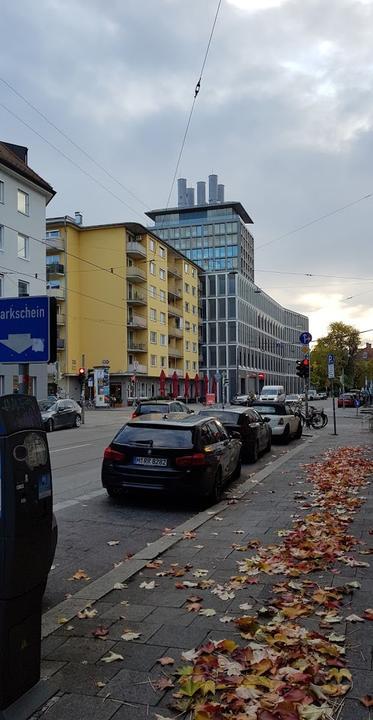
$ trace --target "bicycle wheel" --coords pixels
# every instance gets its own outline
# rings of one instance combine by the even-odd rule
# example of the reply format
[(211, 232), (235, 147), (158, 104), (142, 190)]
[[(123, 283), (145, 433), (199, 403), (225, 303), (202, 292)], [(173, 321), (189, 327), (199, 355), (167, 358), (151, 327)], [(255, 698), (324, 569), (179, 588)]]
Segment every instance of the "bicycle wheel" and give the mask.
[(325, 426), (323, 424), (323, 419), (321, 415), (322, 414), (316, 413), (318, 414), (314, 414), (311, 419), (311, 424), (314, 429), (320, 429)]
[(322, 415), (323, 425), (322, 423), (322, 428), (326, 427), (326, 426), (328, 423), (328, 417), (324, 412)]

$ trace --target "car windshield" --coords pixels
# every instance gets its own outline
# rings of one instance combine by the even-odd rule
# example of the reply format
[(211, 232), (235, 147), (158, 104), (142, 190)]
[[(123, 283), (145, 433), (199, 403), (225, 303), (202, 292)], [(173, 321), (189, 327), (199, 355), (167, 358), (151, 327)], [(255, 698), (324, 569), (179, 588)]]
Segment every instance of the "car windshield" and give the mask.
[(286, 396), (286, 401), (299, 400), (299, 396), (294, 394), (291, 394)]
[(224, 424), (238, 424), (240, 415), (240, 413), (230, 412), (221, 412), (212, 410), (211, 412), (207, 411), (202, 411), (198, 414), (204, 417), (208, 416), (212, 417), (217, 418)]
[(263, 389), (261, 393), (262, 396), (269, 396), (276, 395), (279, 393), (279, 389), (275, 387), (268, 387), (264, 389)]
[(285, 414), (284, 407), (282, 406), (276, 405), (268, 405), (262, 404), (259, 406), (255, 406), (257, 411), (258, 412), (262, 415), (281, 415)]
[(141, 423), (141, 427), (128, 424), (122, 428), (114, 439), (114, 443), (133, 445), (148, 445), (154, 448), (187, 449), (193, 448), (193, 444), (192, 429), (188, 429), (173, 427), (145, 427)]
[(44, 401), (39, 401), (38, 404), (41, 412), (52, 409), (53, 408), (54, 409), (56, 404), (55, 401), (49, 400), (42, 400)]
[(158, 404), (154, 403), (156, 404), (147, 404), (141, 405), (137, 408), (136, 412), (142, 415), (144, 414), (157, 413), (168, 413), (169, 411), (169, 406), (166, 404)]

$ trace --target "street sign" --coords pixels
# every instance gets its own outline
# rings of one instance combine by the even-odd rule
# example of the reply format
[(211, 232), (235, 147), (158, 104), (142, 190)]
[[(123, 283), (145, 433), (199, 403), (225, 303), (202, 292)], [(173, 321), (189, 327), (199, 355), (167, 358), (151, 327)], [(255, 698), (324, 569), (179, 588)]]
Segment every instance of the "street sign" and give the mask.
[(335, 362), (335, 358), (334, 354), (330, 353), (328, 355), (328, 364), (334, 364)]
[(50, 319), (50, 298), (46, 296), (34, 296), (36, 297), (13, 298), (0, 298), (0, 363), (42, 363), (55, 361), (55, 353), (53, 347)]
[(309, 344), (312, 341), (312, 337), (311, 333), (307, 332), (304, 332), (300, 334), (299, 339), (300, 343), (301, 343), (305, 345)]
[(328, 372), (328, 379), (335, 379), (335, 358), (334, 354), (330, 353), (329, 352), (327, 360), (328, 366), (327, 368)]

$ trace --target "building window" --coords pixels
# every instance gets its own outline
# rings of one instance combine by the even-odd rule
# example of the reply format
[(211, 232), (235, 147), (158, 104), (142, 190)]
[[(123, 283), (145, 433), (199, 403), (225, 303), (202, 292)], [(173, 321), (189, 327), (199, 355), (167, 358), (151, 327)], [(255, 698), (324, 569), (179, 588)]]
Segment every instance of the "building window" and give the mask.
[(164, 312), (160, 312), (160, 323), (162, 324), (166, 324), (166, 314)]
[(196, 353), (197, 351), (197, 343), (193, 342), (192, 346), (193, 348), (193, 352)]
[(195, 324), (193, 324), (192, 329), (193, 333), (195, 334), (197, 331), (197, 325)]
[(4, 249), (4, 226), (2, 225), (0, 225), (0, 251), (3, 251)]
[(190, 351), (190, 341), (186, 341), (185, 345), (185, 349), (186, 351)]
[(161, 290), (159, 291), (160, 301), (165, 302), (166, 300), (166, 294), (164, 290)]
[(209, 349), (209, 366), (212, 367), (216, 366), (216, 347), (214, 346), (210, 346)]
[(190, 331), (190, 323), (189, 321), (185, 321), (185, 329), (186, 331)]
[(235, 276), (233, 273), (229, 273), (228, 276), (228, 294), (230, 295), (234, 295), (236, 291), (235, 284), (236, 286), (235, 280)]
[(209, 299), (208, 302), (208, 308), (209, 320), (215, 320), (216, 318), (216, 300), (214, 299)]
[(18, 258), (27, 259), (29, 258), (29, 238), (23, 235), (18, 233), (18, 243), (17, 250)]
[(186, 312), (190, 312), (190, 306), (189, 302), (185, 302), (185, 310)]
[(165, 356), (161, 356), (160, 360), (161, 362), (161, 367), (166, 367), (167, 365), (167, 357)]
[(3, 395), (5, 390), (5, 377), (4, 375), (0, 375), (0, 395)]
[(159, 276), (161, 280), (165, 280), (166, 278), (166, 273), (164, 269), (162, 268), (160, 268), (159, 271)]
[(187, 273), (189, 272), (189, 267), (188, 263), (184, 263), (184, 272)]
[(190, 292), (190, 287), (188, 283), (185, 283), (185, 292), (188, 293)]
[(188, 360), (186, 360), (186, 370), (189, 370), (190, 368), (190, 361)]
[(156, 297), (156, 287), (152, 285), (150, 285), (149, 289), (149, 293), (152, 298)]
[(156, 321), (157, 317), (157, 313), (155, 308), (150, 308), (150, 319), (154, 321)]
[(22, 280), (18, 280), (18, 297), (25, 297), (29, 296), (29, 283)]
[(165, 249), (161, 246), (159, 248), (159, 253), (160, 257), (164, 258), (166, 255)]
[(195, 298), (196, 294), (196, 287), (194, 286), (192, 286), (192, 294)]
[(195, 316), (197, 313), (197, 308), (194, 304), (192, 307), (192, 312)]
[(229, 366), (235, 366), (236, 364), (236, 346), (234, 345), (229, 345), (228, 348), (228, 362)]
[(18, 212), (23, 213), (21, 214), (29, 215), (29, 195), (26, 193), (18, 189), (17, 196), (17, 208)]
[(163, 334), (160, 334), (160, 345), (165, 346), (166, 346), (167, 342), (167, 336)]
[(225, 275), (221, 274), (223, 275), (218, 275), (218, 295), (225, 295), (226, 287), (226, 279)]
[(155, 243), (153, 239), (150, 239), (149, 243), (149, 247), (150, 251), (154, 252), (155, 250)]
[(157, 356), (155, 355), (151, 355), (150, 358), (150, 363), (152, 367), (156, 367), (157, 365)]
[(208, 277), (209, 293), (207, 294), (212, 295), (216, 295), (216, 276), (214, 275), (210, 275)]
[(149, 268), (150, 274), (155, 275), (156, 273), (155, 264), (152, 260), (149, 264)]
[(225, 298), (219, 298), (218, 301), (218, 319), (223, 321), (226, 317), (226, 307)]
[(236, 317), (236, 303), (235, 298), (229, 298), (228, 301), (228, 317), (229, 319), (233, 318), (232, 319)]
[(236, 323), (234, 322), (229, 322), (228, 325), (228, 342), (236, 342)]
[(216, 343), (216, 324), (214, 323), (210, 323), (208, 324), (209, 336), (209, 343)]
[(226, 364), (226, 347), (224, 346), (220, 346), (218, 349), (218, 361), (219, 367), (224, 367)]
[(4, 199), (5, 195), (4, 191), (5, 185), (3, 181), (0, 181), (0, 203), (4, 203)]
[(193, 266), (191, 271), (192, 277), (195, 277), (196, 275), (196, 270)]
[(193, 369), (193, 370), (197, 370), (197, 365), (196, 361), (193, 361), (192, 365)]
[(150, 331), (150, 342), (154, 344), (158, 343), (157, 342), (157, 333), (154, 331)]

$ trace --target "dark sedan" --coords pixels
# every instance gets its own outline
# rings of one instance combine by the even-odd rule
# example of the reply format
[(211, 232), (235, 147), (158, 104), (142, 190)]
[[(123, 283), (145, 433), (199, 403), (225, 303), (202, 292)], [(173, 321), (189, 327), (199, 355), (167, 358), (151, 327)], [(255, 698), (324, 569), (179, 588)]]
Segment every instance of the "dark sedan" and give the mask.
[(135, 409), (132, 414), (132, 418), (155, 413), (165, 414), (172, 413), (182, 413), (189, 414), (194, 413), (184, 402), (177, 400), (164, 400), (156, 401), (147, 400), (138, 402)]
[(80, 427), (81, 423), (81, 407), (73, 399), (66, 399), (55, 401), (51, 400), (39, 401), (39, 406), (44, 427), (49, 433), (56, 429), (76, 427)]
[(126, 489), (163, 491), (176, 494), (190, 494), (208, 499), (210, 505), (220, 500), (224, 487), (231, 479), (239, 477), (241, 468), (240, 456), (241, 442), (238, 437), (230, 437), (220, 422), (211, 416), (206, 417), (177, 414), (164, 419), (156, 417), (135, 419), (130, 421), (119, 431), (105, 451), (102, 468), (102, 483), (111, 497), (121, 495)]
[(229, 434), (237, 430), (240, 434), (242, 443), (242, 460), (250, 462), (256, 462), (261, 453), (270, 451), (272, 439), (272, 432), (267, 420), (263, 419), (257, 411), (252, 408), (240, 407), (235, 406), (226, 409), (206, 410), (200, 411), (199, 415), (204, 416), (213, 414), (223, 425)]

